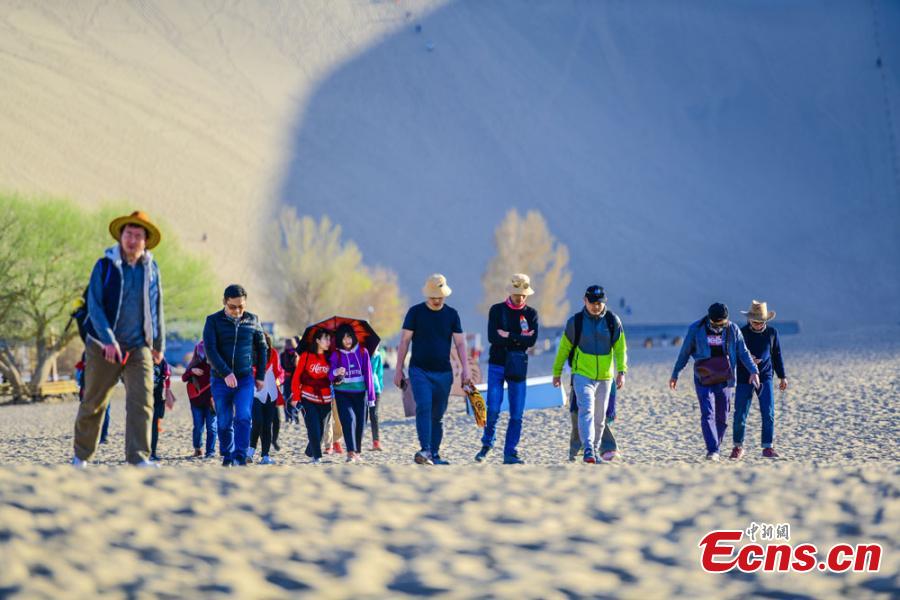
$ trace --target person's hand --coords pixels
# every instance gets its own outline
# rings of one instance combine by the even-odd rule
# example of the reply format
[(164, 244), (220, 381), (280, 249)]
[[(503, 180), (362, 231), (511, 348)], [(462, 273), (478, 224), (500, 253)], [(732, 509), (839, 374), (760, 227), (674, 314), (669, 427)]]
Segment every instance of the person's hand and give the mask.
[(469, 371), (467, 369), (462, 371), (461, 378), (461, 383), (462, 387), (468, 387), (473, 385)]
[(346, 372), (346, 370), (344, 367), (340, 367), (334, 370), (334, 376), (337, 377), (341, 377), (345, 376)]
[(153, 349), (151, 352), (152, 359), (154, 363), (154, 364), (159, 365), (163, 358), (164, 358), (163, 353), (157, 350)]
[(619, 372), (616, 376), (615, 382), (617, 390), (622, 388), (624, 385), (625, 375), (623, 372)]
[(261, 391), (263, 390), (265, 386), (265, 382), (260, 380), (255, 380), (255, 387), (257, 391)]
[(122, 363), (122, 356), (118, 347), (116, 344), (107, 344), (103, 346), (103, 354), (105, 360), (111, 363)]
[(780, 378), (779, 386), (779, 390), (781, 391), (785, 391), (788, 387), (788, 380), (785, 378), (781, 379)]
[(195, 375), (200, 376), (202, 376), (204, 372), (202, 368), (197, 367), (191, 368), (191, 372)]
[(393, 381), (394, 385), (398, 388), (401, 388), (402, 378), (403, 380), (403, 374), (401, 369), (397, 369), (394, 374)]
[(534, 335), (534, 330), (528, 330), (524, 332), (520, 335), (527, 337), (530, 337)]
[(507, 331), (500, 329), (497, 330), (498, 335), (502, 338), (508, 338), (509, 336), (509, 332), (507, 332)]
[(669, 381), (669, 388), (674, 391), (677, 387), (677, 379), (672, 377)]
[(755, 373), (750, 375), (749, 381), (756, 389), (760, 388), (760, 382), (759, 375)]
[(561, 377), (559, 376), (554, 376), (552, 380), (553, 387), (558, 389), (561, 385)]
[(292, 407), (292, 408), (296, 408), (298, 404), (298, 402), (296, 401), (291, 401), (290, 403)]
[(227, 386), (231, 388), (236, 388), (238, 384), (237, 383), (237, 379), (233, 372), (225, 377), (224, 380)]
[(176, 399), (174, 395), (171, 390), (166, 390), (166, 399), (165, 403), (168, 410), (171, 410), (174, 406)]

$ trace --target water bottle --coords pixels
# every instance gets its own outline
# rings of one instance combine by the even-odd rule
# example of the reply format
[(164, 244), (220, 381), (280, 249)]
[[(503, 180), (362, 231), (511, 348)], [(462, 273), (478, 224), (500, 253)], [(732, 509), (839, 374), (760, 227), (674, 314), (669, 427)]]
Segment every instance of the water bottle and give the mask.
[(524, 315), (520, 315), (520, 326), (521, 332), (522, 334), (526, 334), (529, 330), (529, 326), (527, 320)]

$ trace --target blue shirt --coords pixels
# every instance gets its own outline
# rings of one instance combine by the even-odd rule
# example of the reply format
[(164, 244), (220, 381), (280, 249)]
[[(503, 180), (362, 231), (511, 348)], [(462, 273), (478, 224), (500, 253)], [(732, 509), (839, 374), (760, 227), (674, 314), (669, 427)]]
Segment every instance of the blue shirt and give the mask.
[(420, 303), (410, 308), (404, 320), (403, 329), (413, 331), (410, 366), (433, 372), (451, 372), (450, 352), (453, 333), (462, 333), (461, 321), (458, 312), (446, 304), (438, 312), (429, 308), (426, 303)]
[(133, 267), (123, 260), (122, 266), (123, 286), (118, 320), (116, 323), (114, 333), (119, 346), (124, 350), (129, 350), (141, 347), (146, 345), (143, 325), (144, 321), (144, 264), (139, 260)]

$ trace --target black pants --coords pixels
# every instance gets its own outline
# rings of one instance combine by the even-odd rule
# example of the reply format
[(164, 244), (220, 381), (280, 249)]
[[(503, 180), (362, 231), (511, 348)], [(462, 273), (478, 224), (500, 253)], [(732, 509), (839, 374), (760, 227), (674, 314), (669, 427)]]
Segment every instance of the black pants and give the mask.
[(278, 439), (281, 425), (281, 420), (280, 411), (277, 405), (275, 405), (274, 414), (272, 425), (272, 445), (277, 446)]
[(371, 422), (371, 426), (373, 442), (375, 441), (379, 441), (379, 431), (378, 408), (380, 403), (381, 393), (376, 393), (375, 398), (375, 405), (369, 408), (369, 417)]
[(307, 430), (309, 442), (306, 449), (305, 454), (312, 458), (321, 458), (322, 454), (322, 438), (326, 427), (330, 427), (331, 403), (316, 403), (305, 400), (302, 402), (304, 419)]
[(157, 455), (157, 449), (159, 434), (159, 420), (164, 418), (165, 414), (165, 401), (160, 399), (154, 401), (153, 419), (151, 429), (151, 456), (154, 457)]
[(352, 393), (335, 391), (335, 402), (337, 402), (338, 413), (344, 433), (345, 443), (348, 451), (360, 453), (366, 415), (366, 392), (360, 392)]
[(273, 424), (277, 411), (277, 407), (274, 402), (268, 402), (264, 403), (257, 399), (254, 399), (252, 410), (252, 420), (250, 446), (255, 449), (261, 437), (262, 443), (261, 457), (269, 455), (273, 436)]

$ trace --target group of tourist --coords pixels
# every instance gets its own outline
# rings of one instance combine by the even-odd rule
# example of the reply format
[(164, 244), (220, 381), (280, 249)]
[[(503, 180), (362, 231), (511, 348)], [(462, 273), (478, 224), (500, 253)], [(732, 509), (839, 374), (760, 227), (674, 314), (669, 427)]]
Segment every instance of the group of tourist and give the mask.
[[(374, 450), (381, 450), (377, 410), (383, 388), (383, 351), (365, 348), (352, 325), (343, 323), (334, 330), (315, 326), (304, 337), (288, 340), (279, 355), (257, 316), (247, 310), (247, 291), (235, 283), (224, 290), (221, 310), (207, 317), (202, 336), (183, 375), (192, 411), (194, 457), (215, 457), (217, 438), (223, 466), (242, 466), (251, 462), (260, 441), (260, 464), (272, 464), (271, 450), (277, 450), (282, 406), (287, 424), (298, 424), (302, 414), (308, 438), (305, 453), (314, 464), (326, 453), (341, 452), (340, 437), (344, 436), (347, 462), (360, 462), (366, 421), (371, 423)], [(140, 211), (112, 220), (108, 231), (117, 242), (95, 265), (85, 294), (83, 396), (75, 424), (73, 465), (85, 466), (95, 455), (113, 386), (121, 379), (126, 387), (126, 461), (138, 466), (157, 466), (157, 444), (166, 408), (175, 403), (169, 384), (171, 371), (165, 361), (165, 324), (160, 271), (150, 251), (161, 241), (161, 233), (145, 213)], [(701, 427), (709, 460), (718, 460), (733, 400), (735, 404), (732, 459), (742, 458), (745, 425), (751, 399), (756, 393), (762, 415), (763, 456), (774, 458), (774, 374), (784, 390), (787, 384), (777, 331), (767, 324), (776, 315), (755, 299), (746, 314), (748, 324), (742, 328), (730, 320), (727, 306), (716, 302), (688, 329), (668, 385), (675, 391), (680, 373), (693, 358), (695, 391), (701, 408)], [(570, 460), (582, 453), (585, 464), (614, 460), (617, 451), (601, 448), (606, 423), (615, 417), (615, 392), (623, 387), (628, 369), (626, 335), (620, 319), (608, 308), (605, 288), (591, 284), (584, 293), (582, 309), (568, 319), (553, 364), (553, 386), (560, 387), (564, 364), (569, 363), (572, 415)], [(444, 429), (443, 420), (453, 382), (451, 346), (461, 358), (468, 355), (459, 313), (445, 302), (452, 292), (444, 275), (434, 274), (423, 286), (424, 302), (412, 306), (404, 317), (393, 382), (399, 389), (409, 385), (415, 402), (418, 445), (412, 459), (419, 465), (448, 465), (440, 452)], [(487, 417), (476, 462), (484, 462), (493, 448), (504, 394), (508, 400), (509, 420), (502, 452), (504, 464), (524, 464), (519, 448), (526, 399), (529, 352), (540, 336), (539, 314), (527, 301), (535, 291), (527, 274), (514, 274), (507, 283), (507, 297), (490, 308), (488, 322)], [(461, 359), (461, 385), (469, 390), (473, 384), (467, 360)], [(408, 379), (402, 369), (409, 353)]]

